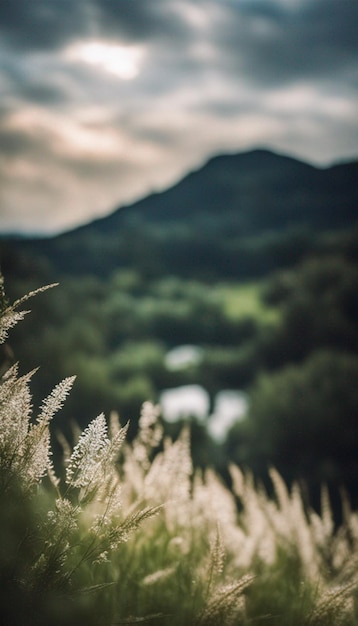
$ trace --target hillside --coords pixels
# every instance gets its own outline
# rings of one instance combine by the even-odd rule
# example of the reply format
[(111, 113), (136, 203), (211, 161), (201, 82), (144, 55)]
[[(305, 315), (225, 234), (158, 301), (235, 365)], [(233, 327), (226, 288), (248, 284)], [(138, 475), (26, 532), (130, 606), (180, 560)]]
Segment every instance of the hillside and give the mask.
[(358, 162), (321, 169), (316, 168), (289, 157), (281, 156), (265, 150), (257, 150), (247, 153), (214, 157), (200, 169), (191, 173), (173, 187), (161, 193), (151, 195), (130, 206), (119, 209), (107, 217), (77, 230), (89, 232), (95, 229), (97, 233), (111, 232), (123, 223), (141, 218), (144, 222), (160, 224), (181, 223), (189, 219), (208, 218), (207, 231), (210, 230), (210, 217), (215, 215), (217, 222), (225, 222), (229, 216), (236, 224), (236, 235), (254, 234), (266, 228), (279, 229), (288, 225), (305, 223), (319, 227), (345, 225), (357, 215), (358, 190), (357, 185)]
[(214, 157), (200, 169), (189, 174), (174, 186), (160, 193), (153, 194), (129, 206), (121, 207), (108, 216), (54, 238), (28, 241), (14, 239), (6, 245), (2, 263), (7, 264), (8, 254), (30, 254), (50, 263), (52, 273), (109, 275), (115, 267), (135, 267), (151, 276), (165, 272), (188, 276), (192, 274), (207, 278), (218, 276), (250, 277), (264, 274), (268, 271), (296, 262), (310, 247), (317, 233), (351, 227), (358, 218), (358, 162), (338, 165), (325, 169), (319, 169), (289, 157), (281, 156), (265, 150), (257, 150), (246, 153)]

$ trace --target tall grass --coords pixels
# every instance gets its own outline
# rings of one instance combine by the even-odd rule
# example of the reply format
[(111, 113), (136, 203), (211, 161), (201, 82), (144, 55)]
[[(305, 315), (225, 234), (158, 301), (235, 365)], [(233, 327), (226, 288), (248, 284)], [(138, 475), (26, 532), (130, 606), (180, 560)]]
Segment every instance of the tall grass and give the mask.
[[(279, 474), (272, 468), (271, 477), (275, 495), (270, 497), (262, 486), (255, 483), (250, 473), (235, 466), (230, 466), (231, 482), (230, 488), (209, 468), (204, 471), (194, 471), (190, 451), (190, 433), (184, 429), (176, 442), (164, 437), (158, 407), (148, 403), (143, 406), (137, 436), (131, 444), (126, 442), (126, 425), (120, 425), (117, 415), (95, 417), (73, 443), (59, 435), (65, 462), (61, 480), (56, 474), (52, 462), (50, 427), (53, 416), (61, 407), (75, 379), (69, 377), (55, 387), (34, 416), (29, 384), (33, 373), (20, 377), (16, 364), (4, 374), (0, 388), (0, 622), (5, 625), (105, 625), (142, 623), (176, 626), (262, 625), (295, 626), (351, 626), (358, 623), (356, 600), (358, 544), (358, 515), (351, 510), (346, 496), (343, 502), (343, 523), (338, 527), (334, 522), (327, 490), (322, 487), (322, 505), (319, 513), (307, 507), (297, 483), (289, 490)], [(4, 304), (1, 309), (0, 337), (3, 342), (8, 332), (25, 314), (19, 309), (27, 297), (11, 305)]]

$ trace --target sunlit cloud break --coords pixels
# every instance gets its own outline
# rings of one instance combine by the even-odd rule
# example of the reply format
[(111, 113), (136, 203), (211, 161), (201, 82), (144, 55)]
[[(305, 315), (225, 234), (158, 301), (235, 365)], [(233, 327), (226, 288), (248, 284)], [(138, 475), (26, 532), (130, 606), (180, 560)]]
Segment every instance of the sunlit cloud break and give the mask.
[(124, 80), (132, 80), (138, 76), (140, 69), (140, 63), (144, 55), (144, 51), (142, 47), (136, 46), (127, 46), (95, 40), (96, 41), (79, 42), (68, 47), (65, 51), (65, 58), (70, 61), (81, 62), (95, 67)]

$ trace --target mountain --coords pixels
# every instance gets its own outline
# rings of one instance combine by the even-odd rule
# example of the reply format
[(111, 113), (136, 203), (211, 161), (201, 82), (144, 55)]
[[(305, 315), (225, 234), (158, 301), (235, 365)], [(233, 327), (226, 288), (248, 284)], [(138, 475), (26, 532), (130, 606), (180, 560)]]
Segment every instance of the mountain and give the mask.
[(19, 255), (31, 255), (50, 265), (52, 272), (77, 274), (94, 273), (105, 276), (118, 267), (132, 267), (150, 275), (163, 272), (185, 274), (193, 273), (208, 277), (214, 274), (240, 276), (256, 275), (295, 261), (302, 250), (310, 246), (313, 238), (324, 232), (350, 228), (358, 222), (358, 161), (321, 169), (286, 156), (282, 156), (265, 150), (256, 150), (245, 153), (214, 157), (198, 170), (189, 174), (174, 186), (160, 193), (152, 194), (130, 205), (117, 209), (111, 215), (50, 239), (8, 241), (5, 247), (5, 264), (9, 250)]

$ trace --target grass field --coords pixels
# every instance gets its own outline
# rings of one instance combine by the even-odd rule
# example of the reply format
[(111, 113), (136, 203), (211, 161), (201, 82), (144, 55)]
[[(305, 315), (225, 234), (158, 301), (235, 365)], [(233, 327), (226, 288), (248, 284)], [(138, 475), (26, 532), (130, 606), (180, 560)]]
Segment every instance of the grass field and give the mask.
[[(166, 626), (358, 626), (358, 514), (350, 508), (348, 497), (342, 492), (343, 518), (339, 527), (333, 518), (328, 490), (322, 487), (320, 512), (309, 507), (298, 483), (288, 488), (278, 472), (271, 468), (272, 496), (261, 485), (257, 485), (250, 472), (230, 464), (230, 486), (211, 469), (195, 470), (192, 463), (189, 430), (185, 427), (175, 441), (165, 437), (158, 407), (148, 402), (143, 405), (137, 435), (131, 443), (126, 442), (127, 426), (122, 426), (114, 412), (108, 421), (102, 413), (93, 419), (84, 431), (74, 432), (74, 443), (58, 435), (63, 451), (64, 466), (56, 473), (52, 463), (50, 423), (56, 412), (61, 409), (74, 381), (73, 376), (60, 382), (42, 403), (36, 417), (29, 385), (32, 373), (21, 377), (15, 364), (2, 377), (0, 387), (0, 600), (0, 623), (9, 626), (108, 626), (143, 623)], [(0, 314), (0, 343), (6, 339), (8, 331), (25, 315), (18, 308), (26, 298), (10, 306), (4, 305)]]
[(252, 317), (259, 322), (264, 323), (274, 323), (278, 321), (279, 317), (279, 313), (277, 309), (266, 305), (261, 298), (261, 294), (263, 286), (261, 282), (251, 282), (247, 283), (231, 283), (223, 284), (218, 287), (218, 294), (224, 305), (225, 311), (230, 318), (235, 319), (240, 319), (246, 317)]

